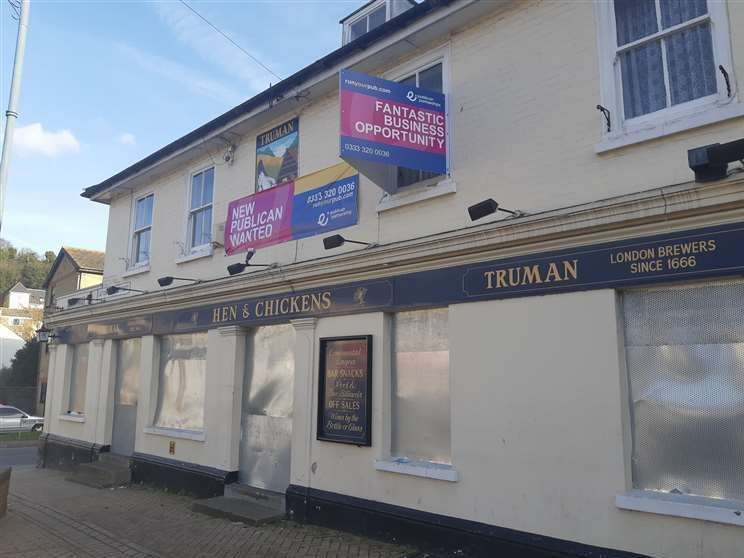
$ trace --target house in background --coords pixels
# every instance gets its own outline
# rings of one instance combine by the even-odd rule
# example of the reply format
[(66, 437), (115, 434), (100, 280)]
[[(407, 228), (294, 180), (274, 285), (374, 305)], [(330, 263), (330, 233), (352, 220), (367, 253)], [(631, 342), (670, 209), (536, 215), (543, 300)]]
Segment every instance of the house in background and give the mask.
[(41, 325), (42, 311), (44, 304), (45, 290), (29, 288), (19, 281), (2, 295), (2, 307), (0, 307), (0, 325), (4, 326), (26, 341), (33, 338), (35, 330)]
[(47, 309), (55, 307), (55, 300), (61, 296), (68, 295), (74, 292), (96, 286), (102, 283), (103, 273), (104, 253), (97, 251), (79, 248), (67, 247), (62, 247), (59, 252), (43, 284), (47, 294)]
[[(65, 297), (78, 291), (95, 288), (102, 283), (103, 275), (104, 252), (72, 247), (62, 247), (57, 255), (43, 284), (46, 291), (46, 304), (44, 308), (44, 319), (57, 310), (60, 297)], [(39, 367), (37, 403), (37, 411), (43, 415), (46, 396), (46, 388), (48, 369), (48, 347), (46, 343), (39, 354)]]
[(34, 289), (25, 287), (20, 281), (2, 295), (2, 307), (10, 309), (21, 309), (42, 308), (44, 304), (44, 299), (45, 293), (43, 289)]

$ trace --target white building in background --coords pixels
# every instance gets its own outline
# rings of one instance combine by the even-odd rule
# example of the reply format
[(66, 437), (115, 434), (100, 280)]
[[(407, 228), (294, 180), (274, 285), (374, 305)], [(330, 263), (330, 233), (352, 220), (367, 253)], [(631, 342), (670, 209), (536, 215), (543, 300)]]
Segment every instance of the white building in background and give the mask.
[(43, 308), (45, 292), (43, 289), (34, 289), (25, 287), (22, 282), (18, 282), (2, 295), (2, 307), (10, 309), (38, 309)]
[(25, 345), (26, 341), (7, 327), (0, 325), (0, 369), (7, 368), (9, 367), (16, 352)]
[(66, 467), (110, 451), (129, 456), (133, 479), (206, 496), (220, 494), (232, 482), (285, 493), (289, 515), (298, 520), (504, 555), (733, 557), (744, 549), (744, 446), (740, 438), (744, 408), (744, 180), (744, 105), (740, 89), (744, 68), (744, 3), (729, 1), (427, 1), (397, 13), (390, 1), (376, 0), (343, 20), (343, 47), (83, 193), (110, 208), (103, 283), (97, 294), (47, 318), (54, 331), (41, 453), (44, 466)]

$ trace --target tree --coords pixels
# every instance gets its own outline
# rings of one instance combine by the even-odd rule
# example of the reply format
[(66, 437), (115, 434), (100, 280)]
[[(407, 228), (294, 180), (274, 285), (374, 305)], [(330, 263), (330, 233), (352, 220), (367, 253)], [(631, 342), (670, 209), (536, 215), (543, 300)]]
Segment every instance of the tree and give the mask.
[(55, 258), (54, 252), (46, 251), (43, 258), (31, 250), (17, 250), (10, 242), (0, 239), (0, 294), (11, 288), (16, 282), (21, 281), (27, 288), (40, 289), (44, 280)]
[(37, 381), (37, 368), (39, 356), (40, 342), (32, 340), (26, 343), (22, 348), (17, 351), (11, 362), (10, 367), (0, 370), (0, 386), (35, 386)]

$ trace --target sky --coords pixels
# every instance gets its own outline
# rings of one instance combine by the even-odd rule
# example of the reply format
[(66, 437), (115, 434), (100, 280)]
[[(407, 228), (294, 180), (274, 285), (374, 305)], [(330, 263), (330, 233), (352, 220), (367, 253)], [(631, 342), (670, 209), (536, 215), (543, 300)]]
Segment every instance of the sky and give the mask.
[[(63, 245), (101, 250), (105, 249), (108, 207), (80, 197), (80, 191), (109, 177), (252, 96), (278, 80), (196, 16), (179, 1), (141, 2), (32, 0), (16, 131), (1, 236), (19, 247), (38, 251), (57, 250)], [(340, 19), (363, 4), (363, 0), (333, 0), (209, 1), (187, 0), (190, 5), (283, 79), (341, 45)], [(7, 0), (0, 0), (0, 100), (4, 128), (18, 25)]]

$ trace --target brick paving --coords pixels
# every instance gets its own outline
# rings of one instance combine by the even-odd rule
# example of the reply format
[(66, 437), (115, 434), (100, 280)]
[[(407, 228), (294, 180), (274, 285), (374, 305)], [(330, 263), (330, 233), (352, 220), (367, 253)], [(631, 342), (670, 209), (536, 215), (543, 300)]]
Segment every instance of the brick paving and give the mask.
[(0, 558), (83, 557), (127, 558), (162, 557), (194, 558), (199, 557), (300, 557), (319, 558), (348, 557), (371, 558), (411, 558), (421, 555), (413, 549), (354, 536), (328, 529), (282, 521), (258, 527), (208, 517), (191, 511), (191, 498), (140, 487), (99, 490), (65, 481), (63, 472), (41, 469), (17, 469), (12, 472), (8, 515), (0, 521)]

